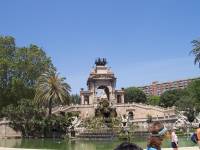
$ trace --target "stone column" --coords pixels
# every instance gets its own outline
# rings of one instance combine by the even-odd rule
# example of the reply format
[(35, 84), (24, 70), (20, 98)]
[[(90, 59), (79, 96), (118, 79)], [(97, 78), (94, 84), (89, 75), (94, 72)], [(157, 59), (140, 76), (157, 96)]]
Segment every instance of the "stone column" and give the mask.
[(124, 103), (124, 88), (121, 88), (121, 89), (123, 92), (121, 96), (121, 103)]
[(81, 105), (85, 104), (84, 103), (84, 97), (81, 93)]
[(124, 103), (124, 94), (122, 94), (121, 97), (121, 103)]

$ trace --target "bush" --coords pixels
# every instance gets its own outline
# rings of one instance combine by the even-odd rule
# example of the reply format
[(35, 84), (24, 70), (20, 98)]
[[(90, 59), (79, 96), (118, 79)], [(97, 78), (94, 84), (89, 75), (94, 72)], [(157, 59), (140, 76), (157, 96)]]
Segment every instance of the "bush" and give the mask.
[(10, 105), (4, 108), (2, 112), (3, 116), (7, 118), (10, 122), (10, 126), (14, 129), (21, 132), (23, 137), (62, 137), (66, 134), (67, 130), (67, 129), (71, 124), (73, 114), (62, 115), (56, 116), (57, 115), (52, 115), (47, 117), (45, 112), (44, 109), (38, 107), (32, 100), (26, 99), (22, 99), (22, 100), (18, 102), (17, 106)]

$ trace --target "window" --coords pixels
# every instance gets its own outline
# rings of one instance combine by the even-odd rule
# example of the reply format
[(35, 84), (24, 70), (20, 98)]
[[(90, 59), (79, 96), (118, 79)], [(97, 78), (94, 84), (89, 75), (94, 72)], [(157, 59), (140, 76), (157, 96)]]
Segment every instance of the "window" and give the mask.
[(121, 103), (121, 95), (117, 95), (117, 103)]

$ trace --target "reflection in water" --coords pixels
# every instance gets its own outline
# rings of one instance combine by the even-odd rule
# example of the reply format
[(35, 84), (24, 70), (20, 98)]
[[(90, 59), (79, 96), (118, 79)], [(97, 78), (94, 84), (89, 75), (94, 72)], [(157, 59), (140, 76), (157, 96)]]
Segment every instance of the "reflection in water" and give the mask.
[(91, 143), (87, 143), (76, 141), (71, 141), (69, 145), (70, 150), (96, 150), (96, 148), (95, 144)]
[(0, 147), (11, 147), (9, 148), (16, 147), (20, 147), (22, 139), (1, 139), (0, 142)]
[[(97, 141), (93, 140), (64, 140), (56, 139), (58, 140), (48, 139), (1, 139), (0, 142), (0, 147), (8, 147), (27, 148), (41, 148), (50, 149), (69, 150), (112, 150), (118, 145), (123, 141), (115, 140), (100, 140)], [(187, 138), (179, 137), (179, 144), (181, 147), (186, 146), (192, 146), (194, 145), (191, 141), (186, 139)], [(135, 143), (144, 148), (146, 147), (146, 138), (144, 141), (144, 138), (136, 138), (131, 142)], [(171, 141), (167, 140), (163, 142), (163, 147), (170, 147), (170, 142)]]

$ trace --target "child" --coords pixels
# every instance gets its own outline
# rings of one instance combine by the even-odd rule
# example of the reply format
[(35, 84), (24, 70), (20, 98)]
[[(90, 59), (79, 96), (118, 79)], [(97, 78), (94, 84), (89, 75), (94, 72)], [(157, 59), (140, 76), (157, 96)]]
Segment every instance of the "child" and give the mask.
[(168, 131), (167, 128), (165, 128), (163, 124), (159, 122), (154, 122), (151, 126), (149, 130), (150, 134), (150, 136), (148, 140), (147, 149), (148, 150), (161, 150), (161, 148), (162, 142), (164, 138), (167, 134)]
[(173, 149), (174, 150), (178, 150), (178, 138), (175, 132), (176, 130), (175, 126), (172, 130), (171, 135), (171, 145)]

